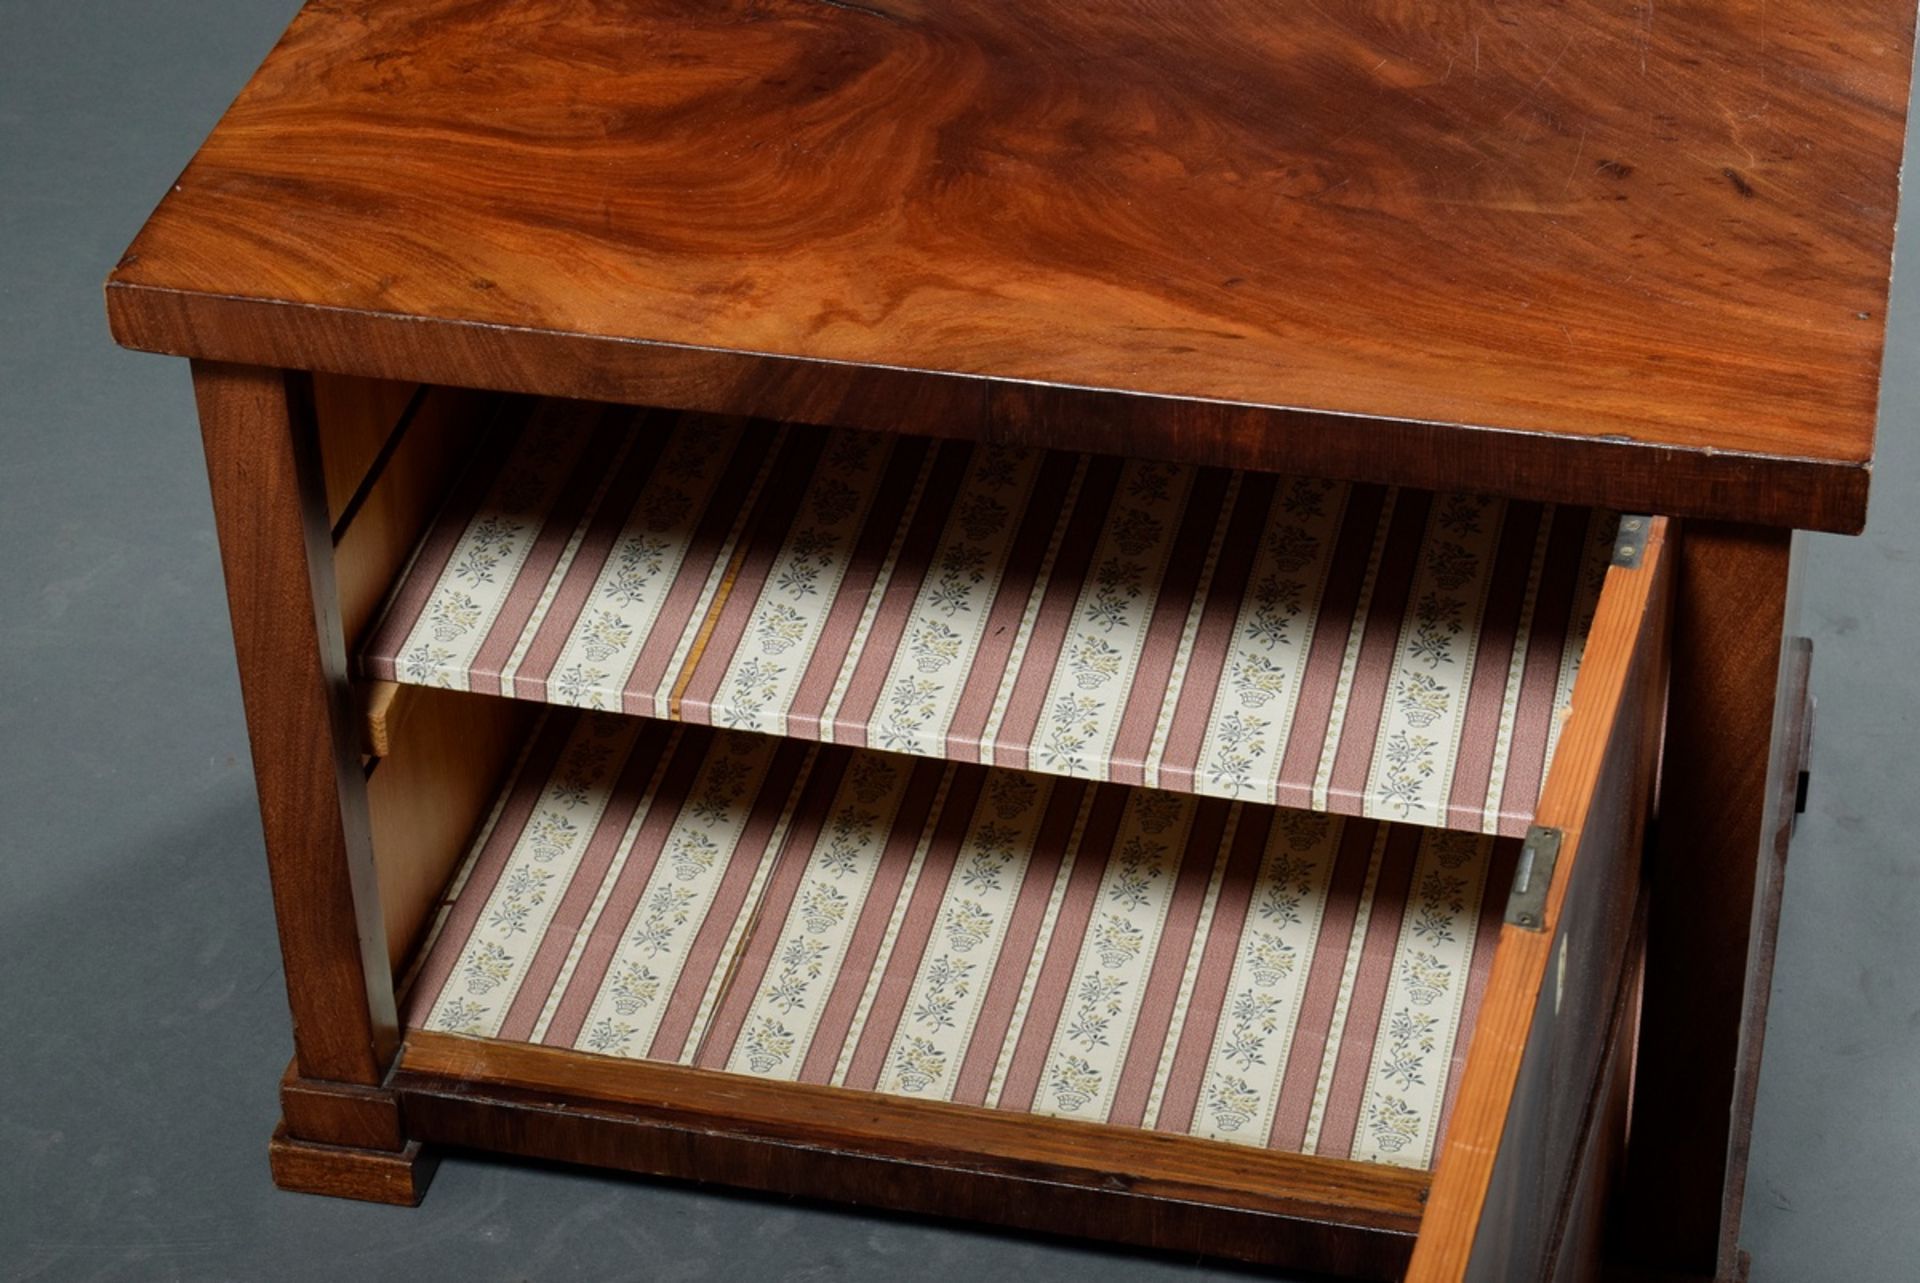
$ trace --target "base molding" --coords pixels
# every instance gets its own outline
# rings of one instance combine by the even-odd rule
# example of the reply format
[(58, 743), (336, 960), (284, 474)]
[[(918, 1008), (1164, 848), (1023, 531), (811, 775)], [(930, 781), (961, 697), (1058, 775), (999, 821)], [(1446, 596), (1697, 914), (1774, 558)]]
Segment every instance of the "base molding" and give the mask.
[(395, 1205), (414, 1206), (421, 1201), (438, 1161), (438, 1152), (411, 1141), (399, 1151), (372, 1150), (316, 1143), (289, 1137), (284, 1121), (277, 1126), (269, 1145), (270, 1170), (275, 1184), (279, 1189)]
[(288, 1136), (303, 1142), (380, 1151), (399, 1151), (408, 1144), (396, 1097), (380, 1088), (301, 1078), (295, 1064), (290, 1064), (280, 1084), (281, 1130)]

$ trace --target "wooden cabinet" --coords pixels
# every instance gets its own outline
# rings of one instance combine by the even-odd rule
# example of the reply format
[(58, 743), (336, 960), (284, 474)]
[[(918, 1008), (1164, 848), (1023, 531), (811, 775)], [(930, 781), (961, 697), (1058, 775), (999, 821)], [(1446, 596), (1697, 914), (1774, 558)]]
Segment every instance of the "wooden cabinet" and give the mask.
[[(413, 1), (309, 5), (155, 214), (107, 286), (116, 337), (193, 360), (295, 1026), (272, 1169), (283, 1187), (404, 1203), (420, 1197), (434, 1146), (461, 1145), (1372, 1278), (1594, 1279), (1606, 1262), (1729, 1277), (1781, 868), (1805, 752), (1805, 649), (1791, 643), (1791, 526), (1857, 530), (1863, 514), (1912, 14), (1892, 6), (1793, 10), (1767, 53), (1711, 6), (1646, 26), (1594, 8), (1527, 6), (1483, 32), (1462, 16), (1415, 27), (1389, 5), (1285, 17), (1230, 3), (1208, 23), (1157, 5), (630, 6), (618, 15)], [(1819, 129), (1834, 150), (1743, 143), (1724, 109), (1765, 83), (1781, 138)]]

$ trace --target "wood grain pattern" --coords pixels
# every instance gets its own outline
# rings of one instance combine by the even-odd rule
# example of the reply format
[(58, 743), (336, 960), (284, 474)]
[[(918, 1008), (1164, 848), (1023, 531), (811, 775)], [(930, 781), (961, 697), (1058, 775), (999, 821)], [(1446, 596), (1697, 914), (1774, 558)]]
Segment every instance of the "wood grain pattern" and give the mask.
[(898, 1209), (1375, 1278), (1397, 1277), (1420, 1214), (1425, 1175), (1400, 1169), (1267, 1151), (1178, 1136), (794, 1083), (773, 1083), (686, 1067), (617, 1060), (555, 1049), (412, 1032), (390, 1086), (401, 1095), (411, 1132), (429, 1140)]
[(1727, 1170), (1721, 1202), (1722, 1212), (1716, 1266), (1723, 1274), (1738, 1271), (1742, 1255), (1738, 1240), (1773, 979), (1789, 853), (1796, 822), (1801, 773), (1810, 769), (1813, 710), (1810, 692), (1812, 639), (1799, 635), (1787, 639), (1783, 653), (1783, 706), (1777, 714), (1777, 748), (1770, 763), (1768, 823), (1772, 837), (1763, 851), (1757, 872), (1749, 960), (1734, 1074)]
[(344, 633), (349, 648), (354, 649), (447, 489), (454, 483), (469, 452), (477, 447), (493, 418), (491, 399), (459, 389), (430, 388), (394, 430), (397, 436), (373, 463), (352, 506), (336, 526), (334, 557)]
[(1735, 1104), (1746, 1021), (1765, 1012), (1749, 1010), (1750, 976), (1766, 937), (1755, 911), (1765, 895), (1764, 871), (1790, 799), (1776, 772), (1799, 753), (1788, 732), (1792, 669), (1783, 660), (1798, 608), (1791, 574), (1794, 538), (1789, 532), (1689, 522), (1677, 566), (1680, 584), (1672, 647), (1672, 680), (1658, 825), (1649, 872), (1652, 888), (1646, 999), (1636, 1077), (1633, 1133), (1621, 1220), (1626, 1255), (1645, 1267), (1702, 1275), (1733, 1272), (1741, 1204), (1728, 1196), (1744, 1187), (1744, 1173), (1734, 1170)]
[(1668, 522), (1656, 519), (1638, 569), (1611, 569), (1555, 767), (1548, 780), (1536, 823), (1563, 831), (1563, 843), (1546, 902), (1544, 931), (1505, 926), (1423, 1226), (1407, 1276), (1408, 1283), (1545, 1278), (1560, 1230), (1561, 1205), (1578, 1157), (1585, 1111), (1606, 1054), (1608, 1020), (1624, 968), (1666, 682), (1665, 640), (1673, 578), (1665, 547)]
[(308, 6), (137, 239), (108, 284), (115, 335), (130, 346), (226, 359), (707, 409), (780, 411), (948, 433), (1029, 436), (1065, 413), (1120, 451), (1247, 463), (1281, 452), (1300, 471), (1854, 530), (1864, 515), (1913, 25), (1905, 0), (1775, 0), (1762, 15), (1733, 0), (1648, 9), (1535, 0), (1492, 14), (1387, 1), (1283, 10), (1250, 1), (1066, 4), (659, 0), (609, 7), (461, 0), (325, 0)]
[(536, 711), (524, 705), (441, 690), (421, 691), (410, 703), (406, 720), (396, 723), (388, 754), (375, 762), (365, 781), (387, 956), (394, 975), (398, 975), (430, 915), (534, 718)]
[(1565, 1205), (1548, 1278), (1551, 1283), (1595, 1283), (1603, 1278), (1606, 1234), (1613, 1201), (1624, 1164), (1644, 956), (1646, 896), (1644, 886), (1635, 912), (1633, 933), (1626, 948), (1626, 969), (1618, 987), (1597, 1087), (1591, 1099), (1578, 1151), (1579, 1159), (1569, 1181)]
[(397, 683), (384, 681), (358, 683), (355, 688), (363, 712), (362, 735), (362, 752), (371, 758), (385, 757), (390, 753), (399, 728), (413, 709), (417, 708), (426, 688), (403, 686)]
[(271, 370), (195, 362), (193, 373), (228, 596), (300, 1073), (309, 1078), (370, 1085), (380, 1082), (398, 1039), (359, 752), (358, 726), (349, 706), (345, 653), (333, 575), (330, 534), (309, 388), (305, 377)]
[(313, 378), (313, 396), (320, 443), (320, 454), (330, 522), (337, 524), (370, 472), (417, 390), (413, 383), (401, 380), (381, 380), (320, 373)]
[(277, 1128), (269, 1145), (269, 1164), (275, 1185), (283, 1190), (405, 1206), (416, 1206), (424, 1195), (438, 1157), (414, 1141), (398, 1152), (351, 1148), (296, 1139), (288, 1135), (284, 1126)]
[(380, 1088), (312, 1080), (300, 1076), (295, 1064), (290, 1064), (280, 1083), (283, 1130), (288, 1137), (350, 1148), (398, 1152), (408, 1145), (396, 1096)]

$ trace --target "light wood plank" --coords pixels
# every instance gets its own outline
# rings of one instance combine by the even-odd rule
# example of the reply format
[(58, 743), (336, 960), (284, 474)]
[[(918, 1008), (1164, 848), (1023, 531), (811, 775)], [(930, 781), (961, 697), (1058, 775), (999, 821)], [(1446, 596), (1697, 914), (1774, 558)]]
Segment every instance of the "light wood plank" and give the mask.
[(399, 724), (385, 754), (377, 760), (367, 778), (366, 789), (387, 959), (396, 975), (422, 931), (536, 713), (534, 706), (448, 691), (420, 690), (404, 723)]

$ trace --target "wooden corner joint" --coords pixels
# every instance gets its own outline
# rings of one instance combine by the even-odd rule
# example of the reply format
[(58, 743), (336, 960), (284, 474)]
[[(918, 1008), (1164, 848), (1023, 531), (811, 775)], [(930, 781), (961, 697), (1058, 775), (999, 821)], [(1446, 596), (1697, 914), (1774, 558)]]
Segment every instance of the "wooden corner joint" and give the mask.
[(410, 1143), (405, 1131), (397, 1096), (380, 1088), (303, 1078), (291, 1064), (281, 1080), (282, 1133), (299, 1142), (392, 1154), (404, 1151)]

